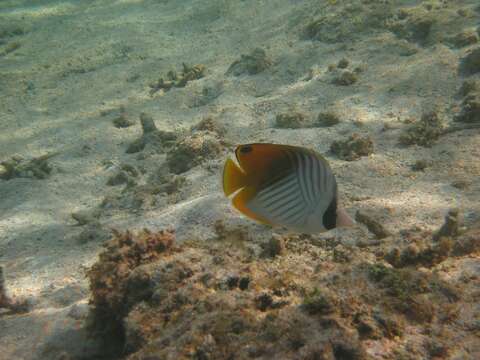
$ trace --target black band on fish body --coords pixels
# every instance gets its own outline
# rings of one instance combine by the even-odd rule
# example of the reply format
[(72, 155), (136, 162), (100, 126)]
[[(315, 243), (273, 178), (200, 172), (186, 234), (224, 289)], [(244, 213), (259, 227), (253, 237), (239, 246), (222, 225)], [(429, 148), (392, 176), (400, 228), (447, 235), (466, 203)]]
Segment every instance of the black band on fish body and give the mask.
[(335, 195), (324, 214), (322, 219), (324, 227), (328, 230), (334, 229), (336, 227), (337, 217), (337, 195)]

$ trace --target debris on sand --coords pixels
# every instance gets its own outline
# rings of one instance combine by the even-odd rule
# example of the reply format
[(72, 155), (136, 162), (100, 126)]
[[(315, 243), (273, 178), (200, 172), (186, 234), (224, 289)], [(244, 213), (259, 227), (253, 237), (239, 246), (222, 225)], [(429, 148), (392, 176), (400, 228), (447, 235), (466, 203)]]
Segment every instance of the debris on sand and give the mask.
[(108, 179), (106, 184), (109, 186), (115, 186), (125, 184), (128, 186), (132, 186), (135, 182), (135, 178), (137, 178), (140, 172), (133, 166), (129, 164), (121, 164), (112, 175)]
[(460, 73), (464, 75), (472, 75), (480, 72), (480, 47), (475, 47), (477, 48), (473, 49), (463, 58), (461, 60), (459, 68)]
[(71, 213), (72, 220), (73, 218), (77, 223), (77, 225), (81, 226), (98, 221), (98, 219), (101, 214), (101, 213), (100, 209), (96, 208), (92, 209), (81, 210), (73, 213)]
[(445, 218), (445, 222), (438, 231), (434, 232), (417, 228), (401, 231), (402, 237), (395, 240), (396, 245), (386, 252), (384, 259), (395, 267), (399, 268), (413, 265), (416, 266), (420, 265), (424, 267), (431, 268), (441, 263), (448, 258), (468, 255), (477, 252), (480, 248), (480, 224), (474, 224), (468, 228), (463, 226), (463, 220), (458, 209), (450, 209)]
[(254, 75), (262, 72), (272, 66), (272, 62), (267, 56), (266, 51), (260, 48), (255, 48), (250, 54), (246, 55), (241, 55), (241, 58), (232, 63), (228, 69), (225, 75), (230, 75), (239, 76), (243, 74)]
[(262, 244), (263, 251), (261, 256), (274, 258), (277, 256), (285, 254), (286, 250), (285, 245), (285, 241), (283, 237), (277, 234), (272, 234), (272, 236), (266, 243)]
[(295, 129), (311, 127), (312, 125), (310, 121), (308, 121), (307, 117), (304, 113), (297, 111), (290, 111), (283, 113), (277, 114), (275, 120), (275, 127), (283, 129)]
[(480, 81), (476, 79), (466, 79), (462, 84), (458, 92), (458, 94), (462, 97), (467, 97), (465, 96), (472, 94), (470, 93), (475, 93), (480, 91)]
[(437, 112), (434, 111), (423, 114), (420, 120), (415, 122), (406, 129), (403, 132), (400, 136), (399, 142), (404, 145), (420, 145), (426, 147), (431, 147), (444, 132), (444, 124)]
[(77, 236), (76, 241), (80, 244), (84, 244), (92, 242), (102, 243), (107, 240), (111, 237), (111, 230), (107, 229), (97, 221), (93, 221), (93, 222), (86, 224), (81, 233)]
[(337, 140), (332, 143), (330, 149), (332, 153), (336, 155), (341, 159), (348, 161), (353, 161), (358, 159), (363, 156), (368, 156), (373, 153), (374, 149), (373, 139), (369, 136), (362, 136), (354, 132), (348, 139), (342, 140)]
[(191, 131), (207, 131), (218, 134), (221, 137), (225, 135), (227, 131), (226, 127), (222, 124), (216, 119), (210, 116), (206, 116), (208, 117), (205, 117), (198, 123), (191, 128)]
[(459, 48), (460, 48), (475, 44), (479, 41), (479, 37), (477, 33), (473, 30), (466, 30), (459, 33), (452, 37), (449, 41), (454, 47)]
[(375, 235), (377, 239), (383, 239), (392, 235), (381, 223), (372, 217), (368, 215), (365, 211), (358, 210), (355, 216), (356, 221), (363, 224), (367, 227), (369, 231)]
[(387, 28), (397, 36), (402, 39), (417, 43), (421, 45), (427, 45), (429, 41), (433, 26), (439, 18), (431, 13), (433, 12), (427, 10), (422, 6), (405, 9), (400, 9), (397, 13), (396, 17), (392, 17), (387, 23)]
[(28, 312), (30, 308), (30, 303), (26, 300), (22, 300), (14, 299), (8, 296), (7, 293), (5, 281), (4, 268), (3, 266), (0, 266), (0, 309), (6, 309), (13, 313), (21, 313)]
[(193, 66), (189, 66), (183, 62), (183, 69), (181, 73), (176, 73), (178, 72), (172, 70), (167, 73), (167, 79), (161, 78), (156, 82), (150, 85), (150, 96), (162, 89), (167, 91), (174, 87), (185, 87), (188, 82), (195, 80), (200, 79), (204, 77), (206, 68), (204, 64), (198, 64)]
[(303, 30), (303, 38), (307, 39), (320, 41), (328, 43), (346, 42), (356, 38), (361, 34), (384, 28), (386, 20), (391, 16), (392, 8), (391, 4), (384, 2), (380, 2), (365, 4), (352, 4), (351, 2), (342, 4), (335, 1), (335, 9), (333, 12), (331, 7), (322, 10), (323, 15), (316, 18), (307, 23)]
[(459, 209), (450, 209), (445, 217), (445, 221), (441, 228), (433, 235), (433, 241), (439, 241), (443, 237), (455, 237), (459, 235), (460, 231), (460, 227), (462, 226), (461, 221), (461, 216)]
[(128, 153), (136, 153), (144, 150), (147, 146), (152, 148), (156, 152), (163, 152), (167, 149), (172, 146), (175, 141), (177, 137), (175, 133), (172, 132), (159, 130), (156, 126), (152, 117), (145, 113), (141, 113), (140, 117), (140, 121), (142, 126), (143, 133), (141, 137), (133, 142), (129, 145), (126, 151)]
[(358, 75), (354, 72), (348, 70), (344, 70), (346, 71), (343, 71), (337, 76), (332, 80), (332, 83), (337, 85), (344, 86), (349, 86), (355, 84), (358, 80)]
[(421, 160), (417, 160), (413, 165), (412, 163), (411, 169), (414, 171), (423, 171), (431, 165), (429, 161), (423, 159), (419, 159)]
[(126, 128), (131, 126), (134, 125), (134, 122), (128, 118), (126, 110), (124, 106), (123, 106), (121, 107), (120, 108), (120, 113), (113, 121), (114, 126), (118, 128)]
[(316, 122), (315, 120), (314, 126), (323, 127), (330, 127), (338, 124), (341, 122), (340, 118), (336, 113), (332, 112), (320, 112), (317, 117)]
[(25, 178), (46, 179), (51, 174), (52, 170), (49, 160), (60, 153), (56, 152), (55, 153), (51, 153), (27, 160), (20, 156), (13, 156), (11, 159), (0, 162), (0, 179), (9, 180), (20, 177)]
[(471, 90), (467, 96), (463, 99), (462, 104), (462, 109), (460, 113), (455, 117), (455, 121), (459, 122), (468, 123), (476, 123), (480, 124), (480, 91)]

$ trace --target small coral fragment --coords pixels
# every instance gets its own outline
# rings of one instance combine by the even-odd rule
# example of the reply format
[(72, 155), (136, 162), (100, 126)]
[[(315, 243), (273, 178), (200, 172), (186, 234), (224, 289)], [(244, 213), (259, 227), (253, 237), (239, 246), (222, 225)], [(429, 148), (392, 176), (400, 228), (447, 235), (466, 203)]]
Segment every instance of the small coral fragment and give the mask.
[(48, 161), (59, 153), (51, 153), (27, 160), (19, 156), (15, 156), (8, 160), (0, 162), (0, 179), (9, 180), (19, 177), (26, 178), (45, 179), (52, 173), (52, 168)]
[(333, 83), (337, 85), (343, 86), (347, 86), (355, 84), (358, 80), (358, 75), (354, 72), (347, 70), (346, 70), (342, 72), (332, 80)]
[(472, 90), (464, 99), (462, 103), (462, 109), (460, 113), (455, 117), (455, 121), (459, 122), (468, 123), (476, 123), (480, 124), (480, 91), (476, 92)]
[(114, 126), (118, 128), (126, 128), (131, 126), (134, 125), (134, 122), (128, 118), (125, 107), (122, 106), (120, 109), (120, 113), (113, 121)]
[(143, 133), (141, 137), (129, 145), (126, 151), (128, 153), (135, 153), (144, 150), (147, 145), (151, 147), (158, 152), (163, 152), (172, 145), (176, 139), (176, 135), (172, 132), (165, 131), (159, 130), (156, 126), (152, 117), (146, 113), (142, 113), (140, 117)]
[(4, 267), (0, 265), (0, 309), (6, 309), (14, 313), (21, 313), (29, 311), (30, 305), (27, 300), (19, 300), (11, 298), (7, 294), (5, 282), (4, 271)]
[(183, 62), (183, 71), (179, 74), (174, 71), (169, 71), (167, 75), (167, 80), (160, 78), (157, 82), (150, 85), (150, 96), (162, 89), (167, 91), (174, 87), (185, 87), (188, 82), (195, 80), (200, 79), (204, 77), (206, 68), (203, 64), (198, 64), (193, 66), (189, 66)]
[(265, 50), (260, 48), (256, 48), (248, 55), (241, 55), (241, 58), (230, 65), (229, 69), (227, 70), (226, 75), (230, 75), (239, 76), (246, 73), (250, 75), (254, 75), (262, 72), (269, 68), (272, 64), (272, 62), (267, 56)]
[(275, 127), (279, 128), (290, 129), (296, 129), (300, 128), (311, 127), (311, 125), (308, 121), (306, 115), (300, 112), (294, 111), (284, 113), (278, 114), (277, 113)]
[(333, 126), (339, 124), (341, 120), (340, 119), (338, 115), (332, 112), (320, 112), (317, 117), (317, 119), (314, 125), (316, 126), (323, 127), (328, 127)]
[(344, 140), (337, 140), (332, 143), (330, 148), (331, 152), (337, 155), (341, 159), (349, 161), (357, 160), (363, 156), (367, 156), (373, 153), (374, 149), (373, 141), (370, 136), (363, 137), (356, 133), (353, 133), (348, 139)]
[(338, 300), (332, 292), (327, 289), (321, 289), (316, 288), (308, 294), (304, 299), (302, 306), (309, 314), (313, 315), (317, 314), (322, 315), (326, 315), (335, 312), (338, 304)]
[(218, 120), (208, 116), (208, 117), (203, 118), (200, 122), (193, 126), (191, 130), (194, 131), (208, 131), (213, 133), (217, 133), (220, 137), (221, 136), (225, 135), (226, 131), (226, 127), (219, 122)]
[(262, 255), (266, 257), (276, 257), (276, 256), (284, 254), (286, 250), (285, 247), (285, 243), (284, 238), (276, 234), (273, 234), (269, 241), (264, 244), (263, 245), (263, 251)]

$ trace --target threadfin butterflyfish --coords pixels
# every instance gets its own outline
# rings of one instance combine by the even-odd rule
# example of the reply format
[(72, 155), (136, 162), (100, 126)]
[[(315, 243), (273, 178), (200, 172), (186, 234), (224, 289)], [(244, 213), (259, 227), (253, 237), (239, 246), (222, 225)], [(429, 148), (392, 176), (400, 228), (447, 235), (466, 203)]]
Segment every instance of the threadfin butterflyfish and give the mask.
[(306, 148), (287, 145), (264, 143), (254, 143), (238, 146), (235, 151), (237, 163), (229, 157), (226, 161), (223, 173), (223, 189), (226, 196), (231, 197), (233, 206), (246, 216), (259, 222), (274, 227), (284, 227), (292, 231), (303, 233), (318, 233), (342, 226), (350, 226), (355, 223), (344, 210), (338, 206), (338, 195), (336, 179), (326, 159), (316, 152)]

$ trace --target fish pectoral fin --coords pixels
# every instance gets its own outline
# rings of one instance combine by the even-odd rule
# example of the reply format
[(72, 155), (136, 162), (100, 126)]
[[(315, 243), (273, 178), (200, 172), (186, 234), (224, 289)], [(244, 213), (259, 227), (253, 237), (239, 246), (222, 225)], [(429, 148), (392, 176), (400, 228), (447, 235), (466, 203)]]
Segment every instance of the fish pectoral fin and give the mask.
[(273, 226), (273, 224), (265, 218), (248, 208), (246, 204), (249, 200), (253, 198), (256, 193), (255, 188), (251, 187), (246, 187), (236, 194), (232, 200), (232, 203), (235, 208), (248, 217), (261, 223), (268, 225)]
[(241, 188), (245, 186), (246, 176), (244, 172), (232, 159), (228, 158), (225, 164), (223, 174), (223, 188), (224, 192), (227, 197), (235, 192)]
[(351, 227), (355, 225), (356, 223), (348, 214), (345, 209), (341, 208), (343, 207), (338, 207), (337, 209), (337, 213), (336, 226), (339, 227)]

